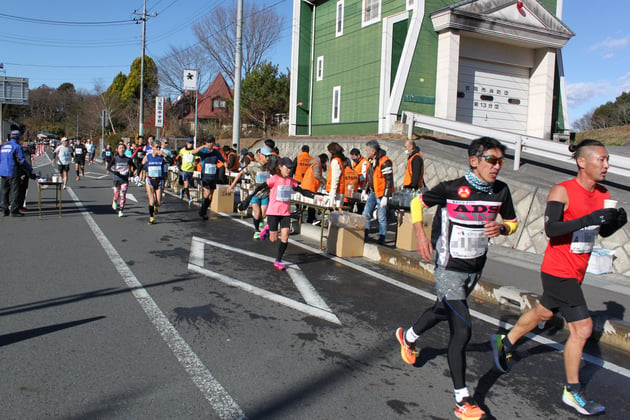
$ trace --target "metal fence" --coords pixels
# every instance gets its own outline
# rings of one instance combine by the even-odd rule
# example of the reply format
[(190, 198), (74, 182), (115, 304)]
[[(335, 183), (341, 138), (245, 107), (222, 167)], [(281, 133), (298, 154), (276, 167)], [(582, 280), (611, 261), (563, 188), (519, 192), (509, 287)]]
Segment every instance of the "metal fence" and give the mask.
[[(455, 121), (409, 112), (404, 112), (402, 122), (408, 125), (408, 138), (412, 138), (414, 126), (471, 140), (477, 138), (485, 136), (496, 138), (508, 148), (514, 150), (514, 170), (520, 169), (521, 154), (525, 152), (535, 156), (566, 162), (571, 156), (566, 144), (505, 131), (477, 126), (471, 124)], [(630, 178), (630, 158), (619, 155), (610, 154), (609, 168), (608, 172)]]

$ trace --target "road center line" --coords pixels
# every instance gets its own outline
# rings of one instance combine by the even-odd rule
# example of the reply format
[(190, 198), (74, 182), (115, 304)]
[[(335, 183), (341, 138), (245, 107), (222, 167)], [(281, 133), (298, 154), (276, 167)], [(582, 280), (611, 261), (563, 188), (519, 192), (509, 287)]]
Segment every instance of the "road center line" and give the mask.
[(124, 261), (71, 188), (65, 189), (69, 194), (112, 263), (151, 322), (158, 331), (181, 365), (221, 419), (245, 419), (245, 414), (235, 401), (215, 378), (174, 327)]

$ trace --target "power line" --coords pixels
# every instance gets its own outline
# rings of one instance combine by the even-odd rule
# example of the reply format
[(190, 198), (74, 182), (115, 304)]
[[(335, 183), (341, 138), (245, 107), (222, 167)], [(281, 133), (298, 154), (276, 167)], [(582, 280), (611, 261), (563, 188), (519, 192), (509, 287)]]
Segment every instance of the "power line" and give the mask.
[(61, 21), (41, 19), (30, 18), (11, 15), (0, 13), (0, 17), (2, 17), (11, 20), (15, 20), (23, 22), (41, 24), (51, 25), (76, 26), (96, 26), (117, 25), (121, 25), (132, 24), (135, 22), (131, 19), (122, 20), (114, 21), (98, 21), (90, 22), (68, 21)]

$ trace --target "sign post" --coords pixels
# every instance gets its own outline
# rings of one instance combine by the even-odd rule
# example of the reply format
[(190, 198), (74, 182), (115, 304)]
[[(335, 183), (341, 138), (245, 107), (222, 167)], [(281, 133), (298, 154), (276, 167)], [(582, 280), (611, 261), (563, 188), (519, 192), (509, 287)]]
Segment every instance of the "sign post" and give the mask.
[(14, 77), (0, 76), (0, 142), (6, 139), (4, 131), (3, 120), (3, 104), (24, 105), (28, 105), (28, 96), (29, 92), (28, 83), (28, 78)]
[(198, 93), (197, 78), (198, 74), (197, 70), (185, 69), (183, 75), (183, 90), (193, 90), (195, 93), (195, 117), (194, 140), (194, 147), (197, 148), (198, 114)]
[(156, 134), (157, 139), (160, 139), (160, 129), (164, 127), (164, 97), (160, 97), (156, 97), (155, 110), (155, 125), (157, 133)]

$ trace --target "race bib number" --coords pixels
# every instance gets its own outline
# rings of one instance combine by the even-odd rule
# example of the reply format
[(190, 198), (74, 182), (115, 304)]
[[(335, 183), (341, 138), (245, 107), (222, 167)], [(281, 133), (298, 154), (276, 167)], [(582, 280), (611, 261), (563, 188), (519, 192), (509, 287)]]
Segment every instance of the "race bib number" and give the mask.
[(106, 151), (105, 154), (105, 156), (109, 156), (107, 157), (111, 156), (111, 152), (110, 151)]
[(204, 167), (204, 174), (207, 175), (212, 175), (210, 176), (216, 175), (217, 169), (217, 168), (216, 164), (205, 164)]
[(148, 176), (152, 178), (161, 178), (162, 176), (162, 170), (161, 166), (150, 166), (148, 169)]
[(450, 253), (454, 258), (467, 259), (472, 259), (477, 258), (485, 254), (488, 248), (488, 238), (482, 229), (476, 229), (459, 226), (453, 226), (450, 241)]
[(596, 239), (599, 232), (599, 226), (587, 226), (573, 233), (571, 242), (570, 251), (575, 254), (579, 254), (588, 253), (592, 252), (593, 247)]
[(183, 162), (186, 163), (192, 163), (194, 159), (194, 156), (191, 154), (184, 154), (183, 157)]
[(281, 186), (278, 186), (276, 199), (279, 201), (285, 202), (290, 201), (292, 192), (293, 192), (293, 189), (289, 186), (279, 185)]
[(82, 149), (76, 149), (75, 152), (75, 154), (80, 155), (83, 153)]
[(127, 174), (129, 170), (129, 168), (127, 164), (121, 163), (117, 163), (115, 167), (117, 172), (123, 175)]
[(269, 172), (265, 171), (261, 171), (256, 174), (255, 179), (256, 184), (261, 184), (265, 182), (266, 182), (270, 175), (269, 176)]

